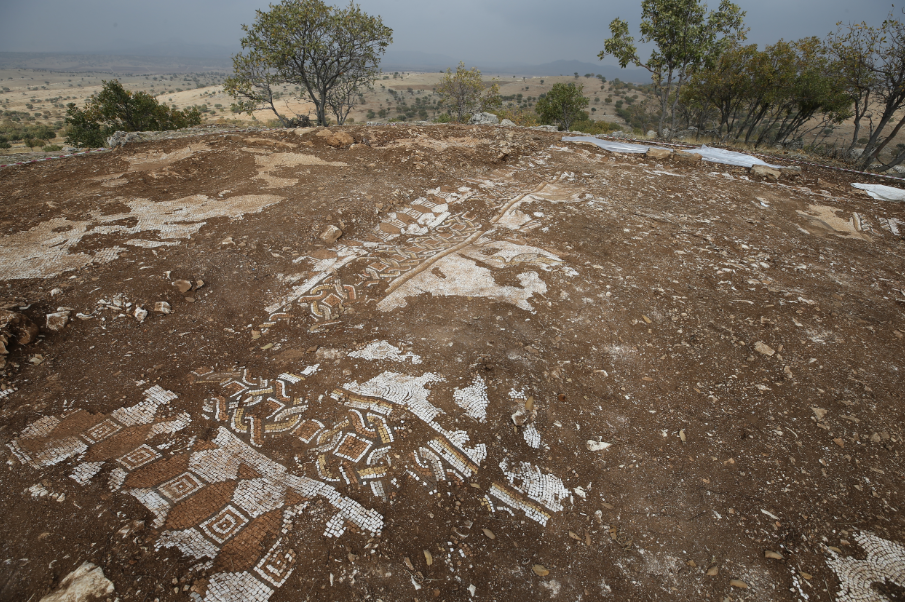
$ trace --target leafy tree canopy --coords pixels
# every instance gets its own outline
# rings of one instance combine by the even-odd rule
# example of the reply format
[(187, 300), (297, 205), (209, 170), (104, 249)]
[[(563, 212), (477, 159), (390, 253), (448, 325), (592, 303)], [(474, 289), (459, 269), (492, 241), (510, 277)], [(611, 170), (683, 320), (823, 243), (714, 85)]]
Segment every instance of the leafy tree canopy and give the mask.
[(502, 101), (499, 92), (499, 86), (495, 80), (488, 85), (483, 82), (480, 71), (476, 68), (466, 69), (465, 64), (460, 62), (454, 74), (450, 68), (435, 91), (440, 97), (441, 104), (446, 107), (451, 120), (455, 122), (463, 122), (469, 115), (501, 107)]
[(646, 61), (640, 58), (627, 22), (618, 18), (610, 23), (611, 38), (604, 41), (604, 50), (597, 55), (601, 60), (609, 55), (614, 56), (623, 68), (631, 64), (644, 68), (651, 72), (653, 84), (661, 102), (660, 135), (664, 135), (665, 120), (670, 101), (672, 101), (672, 120), (671, 131), (675, 131), (676, 107), (681, 87), (694, 70), (718, 57), (727, 46), (745, 39), (747, 30), (743, 28), (744, 11), (728, 0), (722, 0), (717, 11), (711, 11), (699, 0), (642, 0), (641, 35), (640, 42), (655, 44), (650, 56)]
[(536, 110), (542, 121), (547, 124), (556, 124), (563, 130), (569, 130), (571, 125), (575, 122), (587, 118), (587, 114), (582, 110), (588, 106), (589, 101), (583, 94), (583, 85), (556, 83), (546, 95), (538, 100)]
[(236, 99), (239, 110), (248, 113), (263, 108), (269, 108), (284, 125), (296, 125), (306, 118), (294, 112), (287, 102), (276, 103), (278, 87), (290, 86), (289, 96), (300, 102), (314, 102), (318, 125), (327, 125), (327, 109), (331, 110), (340, 124), (344, 122), (361, 90), (371, 87), (378, 76), (380, 58), (392, 41), (392, 30), (384, 25), (380, 17), (373, 17), (363, 12), (358, 5), (351, 3), (345, 8), (330, 7), (320, 0), (284, 0), (267, 11), (257, 11), (256, 21), (250, 26), (242, 25), (246, 35), (242, 40), (243, 53), (233, 57), (234, 74), (225, 81), (224, 89)]

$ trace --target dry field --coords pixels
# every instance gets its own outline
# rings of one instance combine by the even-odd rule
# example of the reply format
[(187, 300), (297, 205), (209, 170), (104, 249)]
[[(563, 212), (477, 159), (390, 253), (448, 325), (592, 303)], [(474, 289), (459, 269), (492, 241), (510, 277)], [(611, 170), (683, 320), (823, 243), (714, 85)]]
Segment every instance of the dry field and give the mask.
[[(40, 600), (86, 561), (97, 565), (95, 585), (106, 599), (235, 601), (362, 600), (897, 600), (905, 589), (903, 350), (905, 343), (905, 206), (869, 199), (836, 172), (808, 168), (797, 178), (761, 182), (742, 168), (613, 154), (529, 129), (457, 126), (344, 128), (234, 133), (131, 145), (116, 151), (0, 170), (0, 305), (10, 348), (0, 386), (1, 514), (0, 600)], [(332, 226), (342, 231), (338, 240), (320, 237)]]
[[(203, 115), (204, 123), (247, 123), (255, 120), (263, 124), (276, 118), (270, 110), (259, 110), (253, 116), (231, 113), (230, 106), (235, 100), (224, 93), (220, 84), (227, 73), (130, 74), (54, 72), (42, 70), (0, 69), (0, 111), (26, 112), (35, 120), (30, 123), (63, 124), (66, 104), (72, 102), (81, 107), (91, 95), (100, 92), (103, 80), (118, 78), (128, 90), (141, 90), (154, 95), (159, 101), (182, 109), (194, 106), (207, 105), (210, 111)], [(404, 73), (390, 73), (378, 80), (373, 90), (362, 95), (364, 100), (349, 116), (357, 123), (368, 121), (368, 111), (389, 110), (386, 117), (372, 119), (384, 121), (398, 117), (399, 98), (404, 98), (410, 106), (416, 101), (433, 104), (439, 99), (432, 91), (440, 82), (442, 73)], [(577, 80), (573, 76), (534, 78), (487, 75), (488, 79), (496, 77), (501, 85), (501, 93), (505, 96), (523, 95), (523, 102), (527, 108), (528, 97), (534, 99), (551, 88), (554, 83), (577, 81), (585, 85), (585, 90), (597, 111), (593, 112), (593, 118), (621, 122), (604, 100), (612, 84), (602, 89), (599, 80), (582, 77)], [(281, 110), (289, 108), (288, 115), (293, 112), (314, 114), (314, 105), (295, 102), (285, 96), (276, 103)], [(30, 151), (19, 141), (10, 149), (0, 149), (0, 156), (25, 153)], [(435, 118), (439, 111), (431, 109), (428, 114), (429, 119)], [(54, 143), (62, 144), (64, 136), (58, 136)], [(390, 90), (399, 94), (397, 98), (392, 97)]]

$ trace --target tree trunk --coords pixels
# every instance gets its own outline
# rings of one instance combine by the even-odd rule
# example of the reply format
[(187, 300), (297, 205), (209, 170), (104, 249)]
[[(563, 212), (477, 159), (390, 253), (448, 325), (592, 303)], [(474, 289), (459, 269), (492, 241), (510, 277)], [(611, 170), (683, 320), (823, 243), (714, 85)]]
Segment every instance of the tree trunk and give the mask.
[[(905, 123), (905, 116), (903, 116), (890, 135), (870, 153), (870, 156), (866, 158), (862, 156), (862, 169), (866, 169), (874, 158), (878, 157), (880, 152), (885, 148), (887, 144), (897, 136)], [(884, 167), (883, 171), (897, 164), (894, 162), (891, 164)]]
[(678, 105), (679, 97), (679, 92), (683, 83), (684, 79), (684, 73), (679, 78), (676, 89), (676, 93), (675, 98), (672, 104), (671, 111), (671, 137), (675, 136), (676, 122), (676, 109)]
[(664, 131), (664, 126), (668, 106), (669, 92), (671, 88), (672, 78), (673, 75), (671, 69), (668, 74), (666, 89), (661, 88), (661, 114), (658, 127), (658, 134), (661, 138), (665, 138)]

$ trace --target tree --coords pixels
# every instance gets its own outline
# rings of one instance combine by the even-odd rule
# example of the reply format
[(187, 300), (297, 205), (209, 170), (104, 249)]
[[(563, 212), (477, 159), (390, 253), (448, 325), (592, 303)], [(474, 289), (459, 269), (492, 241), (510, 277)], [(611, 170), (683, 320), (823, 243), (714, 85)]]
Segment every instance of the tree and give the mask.
[(587, 120), (587, 114), (582, 111), (588, 106), (589, 101), (583, 94), (583, 85), (556, 83), (546, 95), (537, 102), (536, 110), (542, 121), (548, 124), (557, 124), (561, 130), (569, 130), (571, 125), (583, 117)]
[(68, 127), (67, 143), (90, 147), (102, 147), (107, 137), (118, 131), (132, 132), (139, 131), (153, 131), (172, 130), (201, 124), (201, 114), (197, 108), (181, 110), (161, 104), (151, 95), (141, 91), (134, 92), (125, 89), (118, 80), (102, 81), (103, 88), (99, 92), (88, 99), (84, 108), (80, 109), (73, 103), (67, 104), (67, 116), (65, 120)]
[(614, 56), (622, 68), (632, 64), (646, 69), (651, 73), (655, 91), (661, 102), (661, 113), (658, 133), (663, 137), (665, 119), (672, 100), (670, 133), (675, 131), (676, 107), (682, 87), (695, 69), (719, 56), (722, 50), (732, 43), (744, 40), (746, 32), (743, 28), (744, 11), (728, 0), (722, 0), (717, 11), (708, 11), (700, 0), (642, 0), (641, 43), (653, 43), (655, 47), (646, 63), (640, 59), (627, 22), (617, 18), (610, 23), (611, 38), (604, 41), (604, 50), (597, 55), (601, 60), (608, 55)]
[(440, 97), (440, 103), (446, 107), (452, 121), (459, 123), (465, 120), (469, 115), (500, 107), (502, 102), (499, 92), (499, 86), (494, 79), (489, 86), (483, 82), (480, 71), (476, 68), (466, 69), (465, 64), (460, 62), (454, 75), (449, 68), (442, 81), (435, 91)]
[[(827, 52), (835, 61), (834, 69), (840, 76), (846, 91), (852, 97), (854, 105), (855, 127), (849, 151), (857, 144), (864, 118), (868, 121), (867, 143), (857, 162), (860, 169), (865, 169), (878, 159), (880, 154), (899, 133), (905, 123), (905, 114), (895, 116), (905, 104), (905, 24), (891, 13), (880, 27), (875, 28), (863, 23), (840, 26), (836, 33), (830, 35), (825, 42)], [(883, 172), (905, 161), (905, 149), (896, 147), (889, 161), (879, 166), (876, 170)]]
[(299, 115), (287, 116), (290, 112), (288, 103), (279, 109), (274, 101), (274, 88), (288, 85), (299, 102), (314, 102), (318, 125), (327, 125), (327, 109), (331, 109), (341, 124), (355, 104), (360, 90), (370, 87), (380, 74), (379, 67), (380, 58), (392, 41), (392, 30), (384, 25), (380, 17), (373, 17), (363, 12), (358, 5), (351, 3), (345, 8), (330, 7), (320, 0), (282, 0), (281, 4), (271, 5), (269, 11), (257, 11), (255, 23), (250, 26), (242, 25), (246, 35), (241, 41), (244, 53), (234, 56), (234, 73), (224, 82), (224, 89), (237, 100), (237, 104), (243, 112), (249, 113), (260, 108), (269, 108), (283, 125), (292, 125)]
[(756, 46), (735, 46), (726, 50), (713, 64), (698, 70), (681, 92), (681, 101), (685, 107), (715, 108), (719, 113), (718, 131), (726, 138), (732, 137), (759, 145), (766, 142), (785, 144), (800, 140), (810, 132), (819, 131), (850, 117), (851, 98), (839, 84), (838, 78), (818, 38), (809, 37), (793, 42), (779, 41), (760, 52)]

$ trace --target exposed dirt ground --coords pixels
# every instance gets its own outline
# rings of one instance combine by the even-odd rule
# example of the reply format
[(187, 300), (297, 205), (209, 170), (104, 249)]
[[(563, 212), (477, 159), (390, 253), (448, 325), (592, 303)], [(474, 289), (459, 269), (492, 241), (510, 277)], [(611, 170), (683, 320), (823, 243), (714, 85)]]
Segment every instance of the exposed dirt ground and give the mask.
[[(905, 342), (905, 206), (873, 200), (850, 186), (850, 176), (808, 167), (797, 180), (757, 181), (744, 168), (650, 160), (562, 142), (560, 135), (523, 129), (456, 126), (400, 126), (212, 135), (127, 146), (114, 152), (0, 170), (0, 305), (41, 327), (33, 342), (14, 330), (0, 387), (0, 441), (2, 448), (0, 600), (39, 600), (86, 560), (101, 567), (120, 600), (883, 600), (905, 596), (902, 361)], [(335, 243), (320, 240), (329, 225), (343, 230)]]

